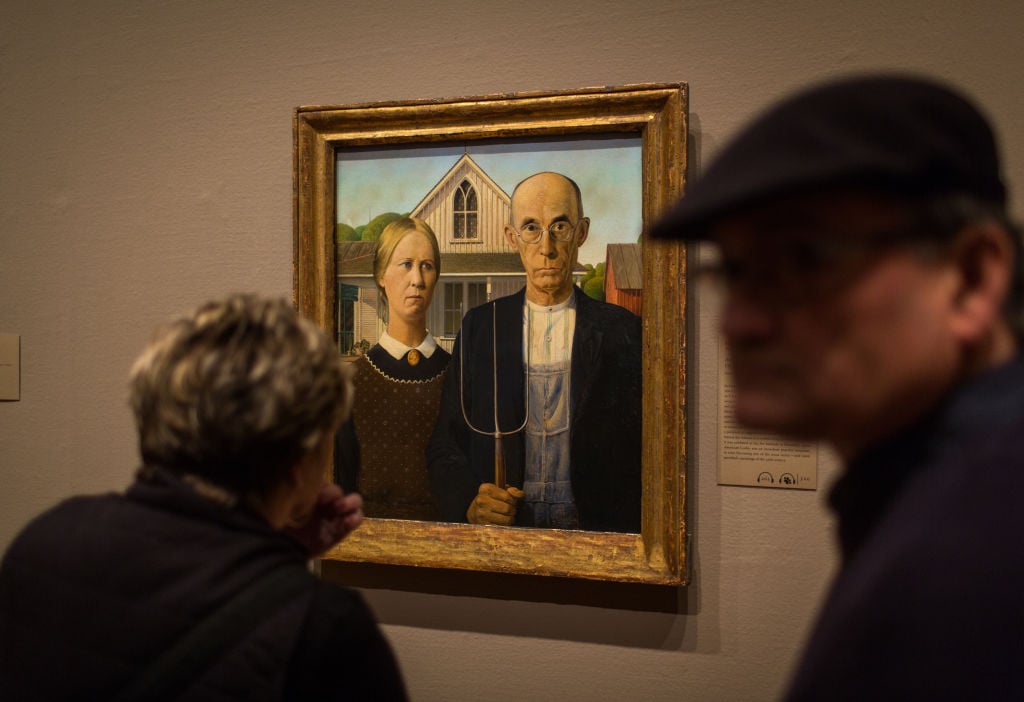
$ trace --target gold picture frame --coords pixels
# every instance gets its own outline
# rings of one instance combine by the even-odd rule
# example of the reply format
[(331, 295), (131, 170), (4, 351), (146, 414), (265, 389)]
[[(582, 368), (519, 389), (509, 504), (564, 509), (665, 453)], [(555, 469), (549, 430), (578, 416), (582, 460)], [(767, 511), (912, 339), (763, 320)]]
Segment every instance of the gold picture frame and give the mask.
[(688, 583), (686, 499), (686, 248), (680, 243), (647, 240), (646, 233), (654, 220), (682, 194), (686, 176), (688, 104), (685, 82), (410, 101), (296, 108), (294, 116), (294, 301), (299, 310), (329, 332), (335, 327), (336, 151), (341, 148), (383, 145), (417, 145), (488, 140), (627, 134), (640, 135), (642, 156), (643, 332), (643, 477), (641, 533), (637, 534), (490, 526), (369, 518), (358, 530), (324, 556), (330, 560), (671, 585)]

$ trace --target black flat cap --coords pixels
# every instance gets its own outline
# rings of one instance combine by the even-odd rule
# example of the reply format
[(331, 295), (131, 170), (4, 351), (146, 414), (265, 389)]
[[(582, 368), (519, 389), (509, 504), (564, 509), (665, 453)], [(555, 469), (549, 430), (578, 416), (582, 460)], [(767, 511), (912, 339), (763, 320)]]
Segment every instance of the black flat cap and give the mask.
[(1006, 198), (994, 136), (986, 119), (969, 101), (946, 86), (927, 79), (906, 76), (876, 75), (849, 78), (816, 86), (785, 99), (753, 121), (723, 149), (704, 174), (650, 231), (653, 238), (699, 239), (708, 237), (708, 228), (717, 218), (780, 196), (830, 187), (856, 187), (891, 195), (914, 197), (961, 193), (1004, 207)]

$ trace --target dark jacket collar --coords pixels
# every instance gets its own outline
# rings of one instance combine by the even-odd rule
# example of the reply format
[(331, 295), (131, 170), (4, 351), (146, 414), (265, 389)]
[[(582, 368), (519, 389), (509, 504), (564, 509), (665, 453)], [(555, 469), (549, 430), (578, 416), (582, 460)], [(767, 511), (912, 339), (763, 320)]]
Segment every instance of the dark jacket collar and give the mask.
[(839, 540), (844, 559), (854, 555), (893, 501), (905, 488), (911, 478), (951, 452), (968, 448), (978, 433), (998, 430), (1024, 418), (1024, 356), (1018, 356), (1010, 362), (977, 375), (956, 386), (934, 410), (915, 424), (866, 451), (850, 463), (831, 491), (829, 501), (839, 520)]
[(144, 466), (138, 470), (135, 482), (125, 492), (126, 499), (143, 503), (153, 508), (175, 513), (190, 518), (216, 524), (226, 529), (248, 532), (284, 544), (295, 551), (297, 556), (305, 558), (305, 553), (299, 543), (285, 533), (272, 528), (261, 515), (246, 506), (245, 500), (230, 501), (213, 494), (206, 494), (180, 475), (168, 469), (158, 466)]

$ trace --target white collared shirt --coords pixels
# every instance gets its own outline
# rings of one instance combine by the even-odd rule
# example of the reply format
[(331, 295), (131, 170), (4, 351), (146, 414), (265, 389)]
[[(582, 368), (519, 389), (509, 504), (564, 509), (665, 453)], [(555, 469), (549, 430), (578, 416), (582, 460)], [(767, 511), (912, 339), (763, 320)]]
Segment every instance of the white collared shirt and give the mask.
[(381, 347), (391, 356), (397, 360), (403, 359), (410, 349), (414, 348), (420, 352), (425, 358), (430, 358), (436, 349), (437, 345), (436, 341), (428, 331), (422, 342), (417, 347), (411, 347), (394, 339), (385, 330), (378, 342)]
[(530, 364), (544, 364), (571, 361), (572, 345), (576, 314), (574, 295), (570, 295), (568, 299), (555, 305), (540, 305), (527, 300), (523, 308), (524, 340), (523, 352), (524, 360), (529, 359)]

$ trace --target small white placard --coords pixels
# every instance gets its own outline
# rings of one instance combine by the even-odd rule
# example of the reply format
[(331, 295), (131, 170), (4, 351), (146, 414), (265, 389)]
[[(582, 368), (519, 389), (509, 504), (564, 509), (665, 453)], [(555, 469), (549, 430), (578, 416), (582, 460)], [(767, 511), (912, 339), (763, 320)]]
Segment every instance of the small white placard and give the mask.
[(719, 484), (814, 490), (817, 486), (817, 472), (818, 444), (787, 440), (772, 434), (750, 431), (738, 425), (733, 416), (734, 389), (726, 350), (721, 343), (719, 357)]

